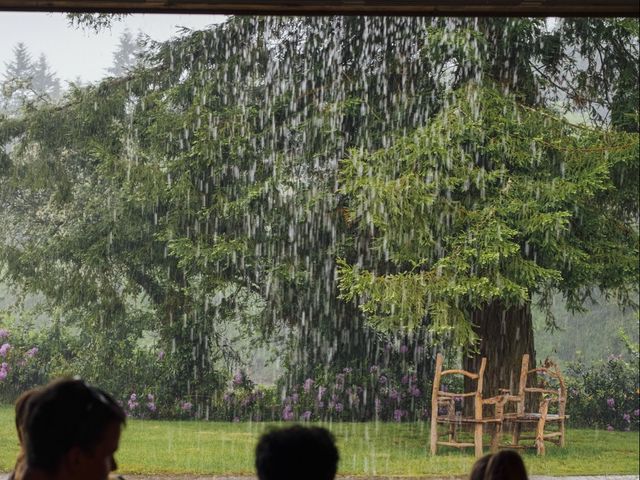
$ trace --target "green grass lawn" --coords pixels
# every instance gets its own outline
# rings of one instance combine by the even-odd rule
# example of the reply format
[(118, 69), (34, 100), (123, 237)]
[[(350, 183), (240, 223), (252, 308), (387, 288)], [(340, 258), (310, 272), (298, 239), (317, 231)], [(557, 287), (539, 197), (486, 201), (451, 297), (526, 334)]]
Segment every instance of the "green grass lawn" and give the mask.
[[(130, 420), (124, 432), (117, 458), (120, 472), (133, 473), (251, 474), (253, 470), (253, 450), (259, 434), (273, 424), (253, 423), (185, 422)], [(421, 423), (402, 424), (382, 423), (335, 423), (323, 424), (337, 436), (341, 457), (339, 473), (352, 475), (433, 476), (466, 475), (474, 460), (472, 451), (444, 451), (442, 455), (430, 457), (428, 453), (428, 425)], [(545, 457), (536, 457), (534, 453), (526, 453), (525, 460), (529, 473), (559, 475), (592, 474), (638, 474), (639, 447), (638, 432), (614, 432), (570, 429), (567, 435), (567, 447), (562, 450), (550, 444)], [(0, 410), (0, 471), (7, 471), (12, 468), (17, 451), (17, 441), (14, 430), (12, 407), (2, 406)]]

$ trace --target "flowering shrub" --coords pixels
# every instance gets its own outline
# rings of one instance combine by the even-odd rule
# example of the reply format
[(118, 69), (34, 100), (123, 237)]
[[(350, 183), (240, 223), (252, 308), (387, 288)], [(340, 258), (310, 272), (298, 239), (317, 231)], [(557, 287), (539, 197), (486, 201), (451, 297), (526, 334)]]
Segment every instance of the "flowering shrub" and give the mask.
[(366, 371), (355, 371), (349, 367), (337, 372), (323, 372), (298, 384), (267, 388), (255, 386), (242, 371), (235, 374), (220, 402), (218, 410), (226, 420), (255, 420), (305, 421), (324, 420), (363, 421), (376, 419), (383, 421), (411, 421), (426, 418), (430, 410), (430, 382), (420, 380), (409, 362), (401, 362), (402, 368), (396, 370), (372, 364)]
[(603, 362), (597, 362), (592, 365), (588, 366), (581, 362), (574, 362), (569, 364), (566, 370), (566, 380), (568, 391), (568, 403), (567, 410), (570, 417), (570, 424), (575, 426), (598, 427), (609, 430), (637, 430), (640, 422), (638, 379), (638, 366), (627, 362), (620, 356), (613, 355)]
[(52, 367), (52, 363), (40, 360), (42, 355), (38, 346), (39, 340), (37, 336), (24, 331), (16, 330), (0, 326), (0, 401), (11, 402), (23, 391), (35, 385), (43, 383), (47, 380), (47, 369)]

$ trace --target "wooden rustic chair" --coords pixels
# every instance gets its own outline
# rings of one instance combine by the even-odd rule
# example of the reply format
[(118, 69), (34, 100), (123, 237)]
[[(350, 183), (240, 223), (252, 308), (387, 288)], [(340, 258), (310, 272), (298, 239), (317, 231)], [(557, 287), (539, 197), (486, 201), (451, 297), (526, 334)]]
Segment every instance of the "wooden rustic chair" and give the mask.
[[(545, 455), (545, 441), (550, 441), (564, 448), (565, 443), (565, 428), (567, 392), (566, 386), (557, 365), (551, 364), (536, 368), (529, 369), (529, 354), (523, 355), (519, 383), (519, 388), (516, 395), (507, 394), (507, 401), (516, 402), (516, 412), (504, 414), (504, 423), (512, 428), (512, 444), (509, 448), (536, 448), (538, 455)], [(527, 381), (530, 375), (537, 375), (539, 386), (527, 387)], [(537, 406), (537, 411), (526, 411), (527, 399), (528, 395), (533, 396), (532, 404)], [(531, 436), (522, 436), (522, 430), (531, 430), (535, 427), (535, 434)], [(521, 440), (534, 440), (533, 444), (521, 444)], [(550, 409), (554, 410), (553, 414)]]
[[(502, 426), (502, 417), (504, 404), (507, 400), (507, 396), (500, 396), (484, 399), (482, 395), (483, 387), (483, 378), (486, 365), (486, 358), (482, 358), (479, 371), (475, 373), (459, 369), (443, 371), (443, 356), (439, 353), (436, 358), (436, 366), (432, 392), (432, 409), (430, 439), (430, 448), (432, 456), (436, 454), (438, 445), (460, 448), (474, 447), (476, 457), (481, 457), (483, 453), (483, 433), (485, 425), (491, 424), (495, 426), (492, 433), (491, 451), (496, 451), (499, 445)], [(477, 381), (475, 391), (458, 393), (440, 390), (442, 377), (456, 374), (462, 375)], [(474, 402), (473, 416), (464, 416), (462, 410), (456, 412), (456, 401), (458, 399), (473, 398)], [(459, 441), (458, 434), (465, 427), (473, 427), (473, 442)], [(483, 409), (484, 405), (493, 405), (495, 414), (491, 417), (483, 417)], [(448, 426), (446, 433), (440, 434), (438, 430), (439, 424)], [(438, 440), (444, 436), (447, 440)]]

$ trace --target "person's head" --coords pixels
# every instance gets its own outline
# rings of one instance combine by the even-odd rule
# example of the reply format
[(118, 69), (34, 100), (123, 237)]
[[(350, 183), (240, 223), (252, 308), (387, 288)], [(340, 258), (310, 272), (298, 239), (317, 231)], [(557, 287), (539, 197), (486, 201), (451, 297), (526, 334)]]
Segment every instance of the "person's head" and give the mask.
[(487, 466), (492, 455), (491, 454), (487, 454), (476, 461), (473, 466), (469, 476), (469, 480), (483, 480), (486, 472)]
[(257, 445), (255, 462), (259, 480), (333, 480), (336, 474), (339, 457), (334, 438), (330, 432), (324, 428), (293, 426), (288, 428), (273, 430), (262, 435)]
[(78, 379), (61, 379), (53, 382), (42, 388), (28, 399), (23, 429), (27, 468), (39, 469), (54, 478), (60, 477), (72, 480), (104, 480), (108, 478), (108, 474), (116, 468), (114, 454), (118, 447), (121, 427), (125, 422), (125, 413), (109, 394)]
[(484, 480), (527, 480), (528, 478), (524, 463), (520, 455), (515, 450), (503, 450), (491, 456), (487, 465)]

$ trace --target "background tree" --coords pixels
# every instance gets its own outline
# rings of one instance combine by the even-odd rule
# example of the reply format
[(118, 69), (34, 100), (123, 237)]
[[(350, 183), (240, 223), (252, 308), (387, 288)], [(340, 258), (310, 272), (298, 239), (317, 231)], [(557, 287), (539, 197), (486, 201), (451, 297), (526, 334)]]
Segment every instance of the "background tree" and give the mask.
[(5, 71), (3, 75), (2, 92), (5, 108), (10, 111), (15, 112), (29, 100), (33, 98), (33, 92), (31, 86), (34, 73), (34, 65), (30, 54), (25, 44), (19, 41), (13, 48), (13, 58), (9, 63), (5, 63)]
[(138, 55), (142, 41), (141, 37), (135, 38), (129, 29), (125, 29), (125, 31), (120, 35), (118, 44), (113, 54), (112, 66), (107, 69), (108, 73), (114, 76), (121, 76), (126, 74), (132, 68), (136, 65)]
[(41, 99), (54, 101), (59, 99), (61, 95), (60, 81), (50, 67), (45, 55), (41, 54), (33, 65), (33, 75), (31, 83), (33, 90)]

